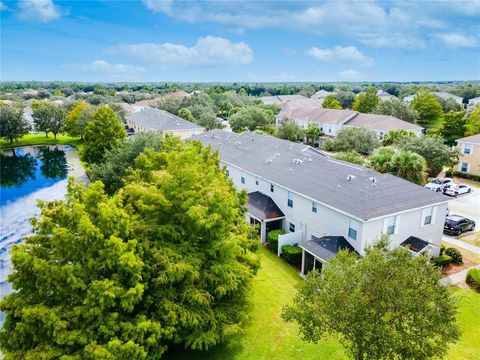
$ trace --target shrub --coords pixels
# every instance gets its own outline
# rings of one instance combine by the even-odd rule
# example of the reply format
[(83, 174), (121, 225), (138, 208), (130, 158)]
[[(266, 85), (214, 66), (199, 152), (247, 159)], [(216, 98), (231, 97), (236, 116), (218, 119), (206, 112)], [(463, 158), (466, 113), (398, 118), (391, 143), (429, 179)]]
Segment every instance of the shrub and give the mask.
[(445, 245), (441, 245), (440, 251), (440, 255), (443, 255), (444, 254), (446, 249)]
[(434, 265), (438, 267), (443, 267), (451, 263), (452, 261), (452, 260), (451, 256), (445, 254), (438, 257), (432, 259), (433, 266)]
[(296, 265), (300, 263), (302, 258), (302, 249), (296, 246), (288, 245), (283, 245), (282, 248), (282, 252), (281, 256), (289, 263), (293, 265)]
[(476, 181), (480, 181), (480, 175), (477, 175), (469, 173), (462, 172), (460, 171), (450, 170), (446, 172), (446, 176), (451, 177), (455, 176), (458, 177), (470, 180)]
[(447, 248), (445, 251), (445, 255), (447, 255), (451, 257), (452, 259), (452, 263), (457, 264), (463, 263), (463, 257), (461, 253), (458, 249), (454, 248)]
[(467, 273), (466, 280), (467, 284), (469, 284), (475, 290), (480, 292), (480, 269), (470, 269)]
[(271, 249), (276, 252), (278, 251), (278, 239), (279, 235), (281, 235), (285, 233), (284, 230), (273, 230), (269, 232), (267, 237), (267, 241)]

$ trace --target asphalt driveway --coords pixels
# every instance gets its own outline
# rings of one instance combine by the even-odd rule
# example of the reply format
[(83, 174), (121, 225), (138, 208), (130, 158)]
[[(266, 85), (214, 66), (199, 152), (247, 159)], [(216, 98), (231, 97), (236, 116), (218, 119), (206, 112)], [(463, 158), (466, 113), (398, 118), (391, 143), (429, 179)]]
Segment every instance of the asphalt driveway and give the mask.
[[(450, 214), (460, 215), (468, 218), (476, 222), (476, 231), (480, 231), (480, 188), (472, 188), (472, 192), (467, 194), (461, 195), (456, 198), (452, 197), (449, 203), (448, 207), (450, 211)], [(461, 237), (457, 237), (449, 236), (444, 234), (444, 238), (448, 241), (448, 239), (457, 239), (461, 240)], [(472, 232), (468, 232), (465, 234), (469, 234)]]

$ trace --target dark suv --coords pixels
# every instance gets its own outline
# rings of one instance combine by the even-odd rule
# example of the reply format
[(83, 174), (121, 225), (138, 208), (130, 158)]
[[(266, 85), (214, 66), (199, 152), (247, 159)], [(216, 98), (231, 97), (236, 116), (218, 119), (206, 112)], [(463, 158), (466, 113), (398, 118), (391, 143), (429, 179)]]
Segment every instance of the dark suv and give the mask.
[(473, 231), (475, 228), (475, 221), (469, 219), (458, 215), (450, 215), (445, 218), (444, 229), (443, 231), (445, 234), (458, 236), (462, 234), (463, 232), (468, 231)]

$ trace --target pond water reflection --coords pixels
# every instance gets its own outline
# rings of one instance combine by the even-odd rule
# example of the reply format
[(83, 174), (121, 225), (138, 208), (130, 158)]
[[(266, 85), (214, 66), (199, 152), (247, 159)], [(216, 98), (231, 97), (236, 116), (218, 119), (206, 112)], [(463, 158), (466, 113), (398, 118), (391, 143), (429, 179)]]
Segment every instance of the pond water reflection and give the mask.
[[(37, 199), (49, 200), (62, 199), (66, 192), (69, 170), (73, 170), (73, 166), (79, 166), (77, 155), (73, 148), (66, 146), (30, 146), (4, 150), (0, 155), (0, 270), (0, 299), (11, 291), (11, 286), (7, 281), (7, 277), (11, 270), (9, 250), (13, 245), (21, 242), (23, 238), (29, 235), (31, 231), (30, 218), (39, 214), (39, 210), (36, 206)], [(0, 313), (0, 323), (2, 317)]]

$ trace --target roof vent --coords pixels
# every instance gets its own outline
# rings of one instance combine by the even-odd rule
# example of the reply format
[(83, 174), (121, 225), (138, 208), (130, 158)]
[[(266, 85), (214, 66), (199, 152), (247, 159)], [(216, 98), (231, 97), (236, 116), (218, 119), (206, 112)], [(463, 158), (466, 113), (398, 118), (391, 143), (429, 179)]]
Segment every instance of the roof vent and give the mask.
[(314, 160), (311, 158), (309, 158), (308, 161), (311, 162)]
[(353, 175), (348, 175), (346, 179), (348, 180), (346, 181), (350, 181), (354, 179), (356, 177)]
[(273, 161), (270, 159), (266, 159), (266, 161), (264, 161), (268, 164), (269, 164)]
[(289, 172), (293, 172), (293, 169), (291, 168), (289, 168)]
[(340, 189), (341, 187), (341, 185), (339, 184), (337, 184), (337, 189)]
[(295, 158), (294, 160), (293, 158), (293, 163), (297, 165), (301, 164), (303, 161), (301, 159)]
[(376, 186), (376, 182), (377, 182), (375, 177), (370, 177), (369, 179), (372, 183), (372, 185)]
[(276, 154), (275, 152), (275, 157), (279, 157), (280, 155), (281, 154), (277, 152)]

